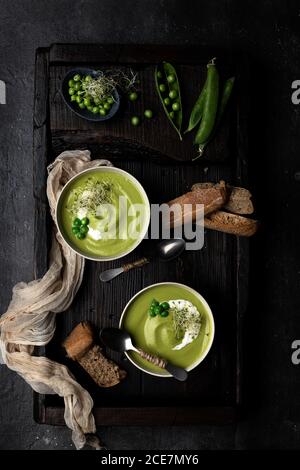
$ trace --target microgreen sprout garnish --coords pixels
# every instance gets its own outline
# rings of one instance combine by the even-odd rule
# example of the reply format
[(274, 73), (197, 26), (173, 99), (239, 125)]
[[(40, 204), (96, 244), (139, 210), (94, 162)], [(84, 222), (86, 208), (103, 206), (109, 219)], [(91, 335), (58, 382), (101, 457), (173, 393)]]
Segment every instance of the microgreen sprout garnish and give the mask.
[(74, 217), (77, 217), (78, 212), (84, 210), (88, 214), (90, 214), (96, 217), (97, 215), (97, 211), (102, 204), (110, 203), (111, 201), (112, 183), (108, 181), (99, 180), (89, 177), (83, 186), (74, 190), (71, 194), (71, 198), (72, 202), (68, 208), (68, 209)]

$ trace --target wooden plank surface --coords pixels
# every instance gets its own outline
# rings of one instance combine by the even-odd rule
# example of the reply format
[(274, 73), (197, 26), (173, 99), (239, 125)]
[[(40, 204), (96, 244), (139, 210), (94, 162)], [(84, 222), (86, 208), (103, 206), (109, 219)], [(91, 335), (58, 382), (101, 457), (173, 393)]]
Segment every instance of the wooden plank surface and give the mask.
[[(240, 380), (241, 324), (247, 289), (248, 266), (248, 241), (238, 241), (235, 237), (208, 231), (205, 236), (205, 246), (201, 251), (184, 253), (179, 259), (166, 264), (156, 260), (142, 270), (136, 270), (120, 277), (110, 284), (100, 284), (99, 275), (102, 270), (121, 265), (120, 261), (105, 263), (87, 262), (83, 284), (71, 308), (65, 313), (57, 317), (57, 332), (54, 339), (46, 348), (47, 355), (68, 365), (76, 377), (92, 394), (95, 404), (95, 414), (98, 423), (115, 424), (152, 423), (156, 420), (167, 423), (224, 422), (236, 417), (235, 408), (239, 402)], [(239, 112), (236, 99), (228, 119), (216, 141), (209, 149), (209, 160), (192, 164), (189, 145), (180, 147), (175, 133), (164, 116), (159, 114), (159, 102), (153, 101), (153, 106), (157, 106), (157, 118), (136, 130), (128, 125), (131, 110), (125, 107), (117, 120), (102, 126), (81, 120), (68, 109), (62, 101), (59, 89), (64, 73), (76, 63), (92, 63), (99, 68), (108, 62), (108, 49), (94, 46), (83, 46), (75, 53), (75, 46), (57, 46), (50, 48), (48, 65), (46, 52), (37, 60), (36, 91), (41, 89), (46, 103), (49, 91), (49, 108), (43, 107), (45, 132), (49, 126), (49, 142), (46, 138), (35, 147), (36, 185), (43, 193), (46, 162), (50, 162), (61, 151), (71, 148), (89, 148), (96, 158), (106, 155), (117, 166), (130, 172), (143, 184), (151, 202), (165, 202), (186, 191), (194, 182), (226, 180), (234, 183), (243, 181), (247, 166), (243, 126), (238, 125), (245, 116)], [(128, 378), (117, 387), (107, 390), (97, 388), (81, 368), (66, 358), (61, 346), (63, 339), (80, 320), (90, 320), (98, 327), (118, 325), (119, 316), (128, 300), (142, 288), (154, 282), (177, 281), (191, 286), (201, 293), (211, 305), (216, 323), (216, 337), (212, 350), (201, 366), (189, 374), (189, 380), (185, 383), (155, 378), (140, 372), (129, 362), (115, 353), (107, 353), (128, 371)], [(130, 53), (120, 46), (111, 60), (129, 64), (142, 63), (143, 88), (147, 88), (146, 95), (155, 100), (151, 86), (155, 56), (154, 51), (175, 62), (186, 56), (185, 65), (178, 67), (183, 77), (199, 74), (200, 84), (204, 79), (208, 52), (202, 56), (176, 48), (176, 61), (172, 47), (165, 52), (159, 48), (133, 48)], [(58, 425), (62, 415), (62, 400), (55, 396), (37, 397), (36, 420)], [(38, 274), (47, 261), (47, 245), (45, 240), (50, 234), (44, 209), (45, 199), (38, 197), (36, 212), (41, 231), (36, 230), (36, 246), (39, 252)], [(182, 88), (190, 91), (184, 99), (188, 110), (199, 90), (199, 81), (190, 79), (189, 83), (182, 81)], [(131, 261), (151, 252), (154, 243), (145, 240), (136, 250), (121, 262)], [(151, 414), (158, 401), (167, 411), (162, 415), (159, 410)], [(139, 105), (141, 110), (146, 104), (143, 97)], [(176, 413), (177, 408), (186, 409), (186, 413)], [(207, 408), (207, 412), (199, 411), (199, 406)], [(99, 61), (103, 52), (104, 62)], [(44, 88), (40, 83), (44, 78)], [(49, 90), (45, 86), (49, 80)]]

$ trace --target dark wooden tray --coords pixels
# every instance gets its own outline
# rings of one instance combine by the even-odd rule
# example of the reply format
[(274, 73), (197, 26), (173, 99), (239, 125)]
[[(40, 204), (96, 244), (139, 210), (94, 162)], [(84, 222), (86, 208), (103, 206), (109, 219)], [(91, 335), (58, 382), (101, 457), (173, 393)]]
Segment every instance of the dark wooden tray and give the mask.
[[(247, 184), (246, 93), (247, 61), (223, 51), (208, 51), (197, 47), (135, 46), (107, 46), (93, 45), (57, 45), (37, 50), (34, 105), (34, 179), (35, 209), (35, 276), (40, 278), (46, 270), (51, 231), (45, 189), (47, 165), (64, 149), (89, 148), (94, 158), (107, 157), (116, 165), (130, 172), (139, 179), (146, 189), (151, 202), (164, 202), (185, 192), (194, 182), (225, 180), (234, 184)], [(120, 277), (110, 284), (100, 284), (99, 273), (104, 269), (120, 265), (120, 261), (105, 263), (87, 262), (83, 284), (71, 308), (57, 317), (57, 331), (54, 339), (42, 352), (54, 359), (67, 364), (81, 384), (89, 390), (95, 402), (95, 415), (97, 424), (167, 424), (228, 423), (236, 419), (241, 400), (242, 322), (246, 310), (248, 281), (248, 240), (207, 230), (204, 248), (200, 251), (184, 253), (180, 258), (167, 264), (157, 261), (141, 270), (136, 270)], [(99, 327), (117, 325), (121, 311), (129, 299), (143, 287), (160, 281), (175, 281), (184, 283), (198, 290), (212, 306), (216, 324), (216, 336), (211, 352), (202, 364), (190, 373), (187, 383), (179, 383), (172, 379), (160, 379), (143, 374), (118, 354), (107, 353), (128, 371), (128, 378), (121, 384), (109, 390), (97, 388), (81, 368), (66, 358), (61, 346), (62, 341), (79, 321), (87, 319)], [(205, 65), (214, 54), (220, 57), (219, 64), (223, 76), (236, 75), (237, 84), (228, 115), (213, 144), (209, 146), (205, 159), (192, 164), (191, 158), (195, 153), (190, 136), (181, 143), (163, 113), (154, 88), (153, 76), (155, 64), (166, 59), (175, 64), (181, 83), (186, 123), (188, 114), (205, 78)], [(79, 64), (97, 67), (131, 67), (138, 70), (143, 92), (139, 101), (132, 105), (124, 105), (118, 117), (104, 124), (81, 120), (66, 107), (60, 93), (60, 82), (67, 70)], [(43, 396), (35, 394), (34, 417), (40, 423), (63, 424), (63, 402), (58, 396)], [(153, 108), (156, 118), (134, 129), (129, 123), (131, 114), (141, 114), (144, 107)], [(137, 259), (151, 248), (151, 241), (144, 241), (135, 252), (121, 261)]]

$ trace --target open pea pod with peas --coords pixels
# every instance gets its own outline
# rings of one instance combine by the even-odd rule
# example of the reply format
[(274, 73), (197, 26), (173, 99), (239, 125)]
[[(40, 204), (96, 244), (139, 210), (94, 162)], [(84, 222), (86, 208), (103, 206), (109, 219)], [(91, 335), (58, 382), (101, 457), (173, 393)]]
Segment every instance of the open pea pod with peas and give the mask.
[(176, 71), (172, 64), (164, 62), (155, 68), (155, 82), (157, 91), (165, 112), (169, 120), (179, 136), (180, 140), (182, 140), (181, 130), (182, 124), (182, 106), (179, 82)]

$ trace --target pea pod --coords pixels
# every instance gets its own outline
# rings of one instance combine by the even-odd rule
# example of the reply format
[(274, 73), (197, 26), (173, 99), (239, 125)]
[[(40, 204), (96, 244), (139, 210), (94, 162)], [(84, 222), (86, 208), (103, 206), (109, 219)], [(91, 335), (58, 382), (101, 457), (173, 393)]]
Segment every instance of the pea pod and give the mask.
[[(168, 118), (174, 128), (179, 136), (180, 140), (182, 140), (181, 130), (182, 122), (182, 107), (181, 100), (180, 87), (176, 71), (172, 64), (164, 61), (161, 65), (156, 67), (155, 72), (155, 80), (157, 92), (159, 96), (161, 103)], [(171, 97), (174, 96), (174, 101), (170, 100), (170, 104), (166, 104), (169, 100), (165, 101), (166, 98), (170, 96), (171, 92)]]
[(235, 80), (235, 76), (231, 78), (227, 79), (224, 85), (221, 98), (217, 116), (215, 126), (211, 135), (205, 143), (199, 144), (198, 148), (199, 152), (196, 158), (193, 159), (193, 161), (197, 159), (203, 155), (204, 148), (205, 148), (207, 144), (211, 141), (215, 134), (221, 122), (226, 108), (232, 92)]
[(207, 79), (205, 99), (203, 110), (203, 116), (197, 133), (194, 142), (198, 145), (202, 144), (207, 141), (214, 127), (217, 113), (218, 106), (219, 88), (219, 75), (215, 63), (215, 58), (207, 64)]
[(206, 96), (207, 80), (206, 81), (204, 85), (196, 102), (195, 103), (190, 116), (189, 123), (188, 127), (185, 132), (186, 133), (194, 129), (199, 123), (203, 115), (203, 110)]

